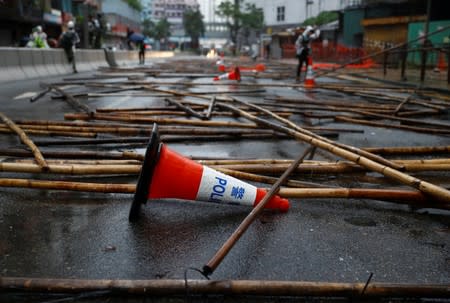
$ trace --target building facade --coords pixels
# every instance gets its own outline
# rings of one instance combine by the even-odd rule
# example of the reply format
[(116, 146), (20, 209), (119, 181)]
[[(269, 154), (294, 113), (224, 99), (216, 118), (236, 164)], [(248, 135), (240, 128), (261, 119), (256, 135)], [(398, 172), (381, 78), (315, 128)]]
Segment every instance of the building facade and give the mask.
[(152, 2), (151, 11), (152, 15), (151, 20), (157, 22), (162, 19), (166, 18), (171, 25), (171, 34), (173, 42), (181, 42), (185, 39), (185, 35), (183, 25), (183, 15), (186, 10), (192, 10), (196, 11), (200, 9), (197, 0), (153, 0)]
[(357, 5), (361, 3), (361, 0), (246, 0), (246, 2), (255, 4), (258, 7), (263, 9), (265, 19), (266, 31), (269, 34), (276, 32), (283, 31), (289, 28), (293, 28), (297, 27), (304, 22), (307, 18), (315, 17), (320, 13), (326, 11), (336, 11), (341, 10), (349, 6)]
[(199, 0), (199, 6), (200, 11), (204, 17), (205, 31), (205, 35), (200, 40), (200, 44), (205, 48), (215, 47), (220, 48), (226, 43), (229, 37), (229, 32), (224, 19), (218, 16), (216, 12), (220, 4), (226, 0)]
[[(33, 28), (40, 25), (47, 34), (49, 40), (57, 40), (63, 30), (66, 23), (70, 20), (76, 21), (82, 41), (84, 32), (80, 20), (83, 20), (83, 16), (93, 12), (97, 12), (100, 8), (97, 0), (48, 0), (34, 1), (11, 0), (7, 1), (0, 1), (0, 46), (24, 46)], [(50, 43), (51, 47), (55, 44)]]
[(128, 5), (125, 1), (109, 0), (98, 0), (101, 4), (102, 12), (104, 20), (102, 21), (108, 25), (108, 30), (106, 33), (104, 43), (108, 46), (114, 46), (118, 48), (126, 48), (126, 39), (128, 30), (136, 32), (141, 32), (141, 17), (140, 12)]

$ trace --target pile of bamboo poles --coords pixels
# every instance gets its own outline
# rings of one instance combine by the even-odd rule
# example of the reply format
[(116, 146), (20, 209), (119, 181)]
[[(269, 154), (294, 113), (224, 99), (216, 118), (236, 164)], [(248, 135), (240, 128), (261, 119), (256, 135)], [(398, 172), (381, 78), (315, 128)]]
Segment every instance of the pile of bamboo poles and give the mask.
[[(331, 161), (306, 160), (296, 168), (292, 177), (280, 192), (287, 197), (316, 198), (358, 198), (394, 201), (427, 207), (448, 209), (449, 195), (445, 187), (449, 183), (445, 174), (450, 168), (450, 160), (446, 158), (389, 160), (381, 156), (394, 150), (389, 148), (366, 149), (345, 145), (327, 138), (338, 138), (341, 133), (364, 133), (361, 129), (317, 126), (311, 121), (315, 119), (349, 123), (366, 124), (445, 136), (450, 132), (447, 121), (431, 121), (420, 117), (438, 117), (449, 110), (449, 98), (435, 91), (413, 90), (409, 88), (330, 83), (317, 85), (325, 91), (333, 91), (333, 97), (324, 99), (296, 98), (266, 94), (264, 100), (259, 98), (250, 103), (240, 101), (243, 95), (258, 97), (269, 87), (297, 89), (302, 85), (276, 82), (260, 84), (253, 81), (234, 84), (237, 89), (229, 90), (212, 82), (192, 82), (188, 74), (203, 77), (218, 71), (216, 65), (208, 60), (194, 65), (182, 61), (175, 70), (163, 63), (149, 68), (122, 69), (114, 68), (103, 69), (93, 78), (72, 78), (60, 83), (51, 83), (29, 101), (35, 102), (47, 95), (54, 102), (66, 101), (77, 112), (64, 114), (65, 121), (31, 120), (10, 120), (4, 115), (0, 133), (49, 137), (27, 142), (34, 154), (14, 148), (0, 150), (0, 155), (7, 157), (0, 164), (0, 171), (7, 174), (24, 173), (45, 175), (45, 179), (34, 180), (5, 178), (1, 180), (1, 186), (5, 186), (106, 192), (133, 193), (135, 189), (131, 184), (99, 184), (64, 181), (52, 182), (47, 176), (117, 175), (138, 176), (143, 156), (135, 152), (112, 152), (96, 153), (85, 150), (78, 153), (49, 151), (51, 146), (99, 146), (116, 149), (121, 144), (145, 147), (153, 124), (157, 122), (163, 143), (178, 142), (233, 140), (297, 140), (320, 148), (317, 153)], [(206, 165), (239, 178), (253, 182), (273, 184), (290, 163), (290, 159), (195, 159)], [(124, 97), (152, 97), (160, 104), (146, 107), (92, 108), (86, 104), (88, 99)], [(330, 182), (310, 182), (336, 179), (351, 180), (355, 174), (371, 187), (389, 184), (387, 188), (351, 188)], [(409, 174), (419, 175), (426, 172), (443, 173), (442, 178), (433, 180), (436, 185)], [(432, 151), (448, 154), (449, 146), (421, 147), (421, 153), (429, 155)], [(270, 76), (272, 71), (285, 72), (287, 67), (271, 64), (265, 73)], [(419, 153), (418, 149), (404, 148), (396, 153)], [(66, 90), (67, 85), (78, 85), (77, 93)], [(204, 92), (197, 88), (203, 86), (214, 86)], [(42, 154), (37, 146), (48, 147)], [(410, 186), (415, 190), (406, 190), (400, 186)], [(176, 77), (177, 81), (159, 80)], [(378, 177), (371, 176), (372, 171), (378, 173)], [(304, 125), (291, 122), (299, 121), (298, 116)], [(386, 178), (396, 182), (391, 185)]]

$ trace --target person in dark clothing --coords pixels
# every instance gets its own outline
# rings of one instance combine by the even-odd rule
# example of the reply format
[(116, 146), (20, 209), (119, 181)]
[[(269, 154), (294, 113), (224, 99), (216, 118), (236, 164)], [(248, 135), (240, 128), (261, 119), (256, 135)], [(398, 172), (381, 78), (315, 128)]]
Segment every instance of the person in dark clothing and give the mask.
[(74, 28), (74, 23), (70, 20), (67, 25), (67, 31), (63, 32), (59, 40), (59, 45), (64, 49), (68, 62), (72, 64), (73, 72), (77, 74), (75, 55), (74, 51), (75, 49), (75, 45), (80, 42), (80, 39)]
[(142, 40), (138, 42), (139, 54), (139, 64), (145, 65), (145, 45), (144, 40)]
[(127, 43), (129, 51), (138, 48), (139, 64), (145, 64), (145, 49), (146, 51), (144, 39), (145, 41), (145, 37), (140, 34), (135, 34), (134, 31), (128, 28), (127, 31)]
[(309, 25), (302, 34), (300, 34), (295, 43), (296, 51), (296, 55), (298, 59), (298, 62), (296, 78), (296, 82), (299, 82), (302, 68), (304, 62), (307, 68), (308, 66), (308, 58), (311, 53), (311, 49), (310, 45), (311, 41), (318, 38), (320, 34), (320, 30), (315, 30)]

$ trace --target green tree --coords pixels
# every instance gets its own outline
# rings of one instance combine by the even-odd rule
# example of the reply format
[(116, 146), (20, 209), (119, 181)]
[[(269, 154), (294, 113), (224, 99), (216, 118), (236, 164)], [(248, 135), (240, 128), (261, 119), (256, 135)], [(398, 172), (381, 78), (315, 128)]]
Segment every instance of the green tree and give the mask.
[[(241, 14), (243, 35), (247, 40), (248, 38), (251, 30), (254, 30), (258, 32), (264, 27), (264, 14), (262, 8), (257, 8), (255, 4), (250, 4), (246, 3), (246, 7), (245, 11)], [(247, 42), (248, 45), (248, 39), (246, 42)]]
[(183, 19), (183, 23), (184, 29), (187, 35), (191, 36), (191, 44), (193, 49), (198, 49), (199, 45), (199, 38), (204, 35), (205, 29), (203, 19), (203, 15), (197, 10), (193, 10), (189, 9), (184, 12)]
[(134, 9), (140, 12), (141, 12), (143, 8), (142, 5), (141, 1), (139, 0), (125, 0), (125, 1), (128, 5), (129, 6)]
[(149, 19), (145, 19), (142, 21), (143, 33), (143, 34), (150, 37), (154, 37), (155, 29), (155, 23)]
[(160, 20), (156, 24), (154, 28), (154, 32), (153, 36), (156, 40), (160, 40), (164, 39), (164, 45), (167, 41), (167, 40), (170, 36), (170, 28), (171, 24), (168, 22), (167, 18), (164, 18)]
[(258, 8), (253, 4), (246, 4), (245, 10), (243, 12), (241, 9), (242, 4), (244, 4), (244, 0), (236, 0), (232, 3), (231, 1), (227, 0), (219, 5), (216, 13), (217, 15), (226, 19), (226, 23), (230, 33), (230, 40), (236, 45), (237, 41), (237, 37), (240, 30), (244, 28), (245, 31), (249, 31), (252, 29), (258, 30), (262, 28), (264, 19), (263, 10)]

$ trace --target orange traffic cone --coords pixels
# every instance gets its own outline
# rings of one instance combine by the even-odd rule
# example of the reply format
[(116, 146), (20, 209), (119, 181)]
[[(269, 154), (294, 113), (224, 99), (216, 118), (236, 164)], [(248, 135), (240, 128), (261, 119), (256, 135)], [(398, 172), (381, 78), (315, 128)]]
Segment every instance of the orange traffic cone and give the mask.
[(218, 64), (218, 70), (221, 72), (225, 72), (226, 70), (226, 66), (223, 64)]
[[(266, 194), (265, 190), (214, 170), (189, 159), (171, 150), (160, 142), (156, 123), (154, 124), (142, 167), (140, 173), (134, 197), (129, 215), (129, 221), (135, 221), (139, 216), (140, 205), (146, 203), (148, 198), (158, 199), (165, 198), (193, 200), (230, 204), (234, 204), (250, 206), (254, 207), (261, 201)], [(286, 212), (289, 208), (289, 201), (276, 195), (266, 205), (264, 208)]]
[(304, 84), (305, 88), (311, 88), (315, 87), (315, 83), (314, 74), (312, 66), (313, 64), (311, 56), (309, 56), (308, 59), (308, 65), (305, 79)]
[(447, 70), (447, 66), (445, 58), (443, 52), (439, 52), (438, 62), (437, 63), (436, 70), (441, 71), (445, 71)]
[(239, 82), (241, 80), (240, 71), (239, 67), (235, 67), (233, 71), (227, 73), (220, 76), (215, 77), (213, 80), (216, 81), (227, 79), (230, 80), (235, 80)]
[(265, 71), (266, 68), (264, 64), (256, 64), (255, 66), (249, 67), (240, 67), (240, 70), (243, 71), (261, 72)]

